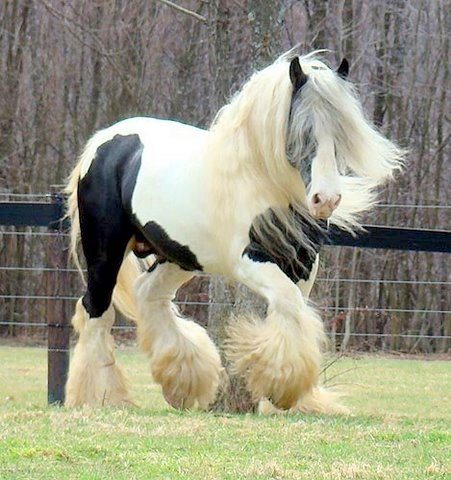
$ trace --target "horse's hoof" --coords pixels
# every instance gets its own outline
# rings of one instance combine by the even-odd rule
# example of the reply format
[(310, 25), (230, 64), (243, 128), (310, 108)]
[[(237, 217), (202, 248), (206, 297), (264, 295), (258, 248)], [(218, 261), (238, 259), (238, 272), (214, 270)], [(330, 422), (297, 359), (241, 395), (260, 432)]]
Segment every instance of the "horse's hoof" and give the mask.
[(167, 393), (163, 388), (163, 394), (164, 398), (169, 405), (175, 409), (180, 410), (185, 410), (191, 408), (194, 404), (194, 399), (188, 397), (178, 396), (173, 393)]
[(169, 405), (175, 409), (180, 410), (184, 409), (183, 408), (183, 400), (177, 398), (173, 395), (170, 394), (163, 391), (163, 395), (165, 400)]

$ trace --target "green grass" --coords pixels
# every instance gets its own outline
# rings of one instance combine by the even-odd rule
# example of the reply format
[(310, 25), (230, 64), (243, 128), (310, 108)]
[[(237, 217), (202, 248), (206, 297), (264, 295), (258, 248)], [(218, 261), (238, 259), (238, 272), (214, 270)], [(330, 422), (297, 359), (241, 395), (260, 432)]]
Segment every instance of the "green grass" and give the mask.
[(144, 356), (131, 349), (118, 352), (119, 360), (125, 367), (132, 381), (134, 398), (141, 407), (124, 409), (111, 408), (70, 410), (46, 406), (46, 353), (43, 349), (0, 347), (0, 479), (7, 479), (231, 479), (333, 479), (377, 479), (384, 480), (441, 479), (450, 478), (450, 363), (443, 361), (404, 360), (372, 357), (340, 360), (326, 372), (332, 383), (339, 383), (347, 395), (345, 403), (353, 409), (350, 416), (295, 415), (272, 417), (253, 415), (223, 415), (195, 411), (178, 412), (165, 405), (158, 388), (149, 381), (148, 367)]

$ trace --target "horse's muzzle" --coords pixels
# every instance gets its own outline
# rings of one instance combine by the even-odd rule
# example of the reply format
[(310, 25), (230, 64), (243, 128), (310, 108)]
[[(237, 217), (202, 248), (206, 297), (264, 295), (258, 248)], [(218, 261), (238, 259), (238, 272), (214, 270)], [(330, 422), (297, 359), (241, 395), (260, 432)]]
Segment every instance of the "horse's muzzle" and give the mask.
[(328, 196), (321, 193), (314, 193), (309, 202), (309, 209), (311, 214), (314, 218), (321, 219), (328, 219), (332, 215), (333, 211), (337, 208), (340, 203), (342, 198), (341, 194), (336, 194)]

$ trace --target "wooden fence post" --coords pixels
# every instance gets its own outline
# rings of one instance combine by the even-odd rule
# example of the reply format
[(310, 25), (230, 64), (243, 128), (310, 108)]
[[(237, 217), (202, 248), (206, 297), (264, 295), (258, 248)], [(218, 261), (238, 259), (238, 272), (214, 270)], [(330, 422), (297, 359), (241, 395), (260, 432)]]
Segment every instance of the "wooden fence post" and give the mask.
[(69, 360), (69, 348), (70, 326), (68, 319), (68, 300), (63, 297), (67, 296), (68, 274), (68, 245), (67, 238), (64, 234), (65, 230), (65, 226), (63, 218), (65, 209), (64, 204), (64, 196), (55, 193), (52, 197), (54, 202), (58, 207), (60, 211), (59, 219), (57, 223), (53, 224), (50, 228), (58, 233), (51, 243), (53, 251), (50, 256), (52, 259), (52, 266), (57, 269), (54, 282), (52, 282), (52, 293), (54, 305), (48, 310), (50, 313), (48, 317), (48, 404), (64, 404), (65, 396), (65, 386), (68, 374)]

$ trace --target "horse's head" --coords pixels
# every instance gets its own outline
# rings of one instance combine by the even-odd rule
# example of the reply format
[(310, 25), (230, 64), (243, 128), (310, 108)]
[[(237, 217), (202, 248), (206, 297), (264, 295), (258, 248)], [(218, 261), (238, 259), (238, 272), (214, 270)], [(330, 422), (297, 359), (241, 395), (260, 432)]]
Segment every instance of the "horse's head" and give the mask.
[(290, 64), (290, 78), (293, 88), (288, 149), (288, 156), (291, 164), (299, 169), (306, 188), (307, 196), (307, 206), (310, 213), (315, 219), (328, 219), (341, 202), (342, 192), (339, 169), (336, 152), (336, 142), (333, 131), (330, 127), (330, 118), (325, 117), (321, 107), (321, 98), (312, 94), (313, 89), (309, 92), (309, 82), (314, 82), (318, 75), (337, 76), (336, 81), (340, 82), (339, 78), (346, 79), (349, 69), (349, 64), (344, 58), (335, 73), (319, 61), (305, 67), (311, 76), (304, 71), (299, 61), (299, 57), (295, 57)]
[(402, 166), (404, 152), (382, 135), (365, 117), (359, 98), (350, 82), (346, 80), (349, 66), (345, 59), (335, 71), (315, 57), (315, 53), (294, 58), (291, 50), (260, 72), (256, 72), (228, 104), (221, 109), (211, 127), (210, 146), (215, 167), (220, 174), (217, 178), (238, 178), (246, 184), (258, 184), (262, 197), (272, 204), (285, 207), (290, 204), (302, 217), (307, 207), (311, 218), (328, 219), (333, 224), (350, 229), (359, 227), (358, 215), (374, 204), (376, 187), (392, 177), (394, 172)]
[(349, 63), (344, 59), (335, 71), (329, 68), (312, 54), (289, 60), (289, 70), (285, 62), (287, 82), (289, 73), (291, 92), (291, 103), (287, 134), (287, 157), (292, 166), (299, 170), (306, 188), (306, 205), (314, 218), (329, 218), (332, 223), (342, 226), (358, 225), (357, 215), (375, 203), (374, 188), (392, 177), (394, 172), (402, 167), (405, 152), (385, 137), (366, 119), (359, 99), (352, 85), (346, 79), (349, 69)]

